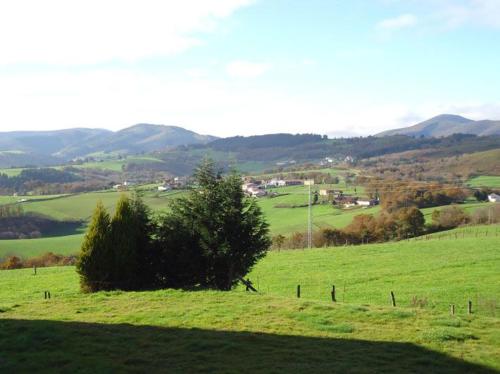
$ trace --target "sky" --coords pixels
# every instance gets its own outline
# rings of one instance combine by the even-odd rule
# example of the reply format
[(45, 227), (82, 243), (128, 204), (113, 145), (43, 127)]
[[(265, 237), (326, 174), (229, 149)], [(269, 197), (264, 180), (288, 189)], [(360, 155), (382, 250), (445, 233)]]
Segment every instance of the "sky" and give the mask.
[(283, 132), (327, 134), (331, 137), (367, 135), (393, 128), (408, 126), (442, 113), (458, 114), (474, 119), (500, 119), (500, 0), (139, 0), (20, 0), (0, 2), (0, 131), (48, 130), (78, 127), (104, 128), (118, 130), (141, 122), (180, 126), (200, 133), (221, 136), (248, 135)]

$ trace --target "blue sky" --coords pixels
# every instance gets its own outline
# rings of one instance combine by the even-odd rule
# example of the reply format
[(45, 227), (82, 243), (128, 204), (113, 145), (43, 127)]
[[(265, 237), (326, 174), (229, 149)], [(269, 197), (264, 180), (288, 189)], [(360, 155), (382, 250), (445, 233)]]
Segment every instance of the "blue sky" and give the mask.
[(116, 130), (141, 122), (179, 125), (198, 132), (222, 136), (286, 132), (311, 132), (340, 136), (373, 134), (386, 129), (408, 125), (441, 113), (456, 113), (475, 119), (500, 119), (500, 0), (494, 0), (285, 0), (222, 0), (146, 1), (118, 0), (101, 1), (25, 0), (0, 3), (0, 130), (43, 130), (73, 127), (102, 127)]

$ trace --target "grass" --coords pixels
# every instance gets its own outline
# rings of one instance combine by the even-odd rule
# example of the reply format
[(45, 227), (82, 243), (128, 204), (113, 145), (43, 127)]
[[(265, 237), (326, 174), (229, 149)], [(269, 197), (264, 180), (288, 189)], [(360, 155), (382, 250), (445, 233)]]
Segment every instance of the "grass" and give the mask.
[[(22, 203), (25, 211), (43, 214), (57, 220), (77, 220), (88, 221), (99, 199), (111, 213), (121, 193), (114, 191), (95, 192), (70, 195), (36, 196), (20, 197), (0, 196), (0, 204), (11, 203), (25, 198), (29, 201)], [(307, 228), (308, 207), (304, 206), (292, 208), (291, 206), (305, 205), (308, 201), (307, 188), (303, 186), (292, 186), (272, 189), (271, 191), (279, 193), (278, 197), (257, 199), (270, 225), (270, 231), (273, 236), (278, 234), (289, 235), (295, 232), (305, 232)], [(25, 258), (30, 254), (40, 254), (47, 250), (58, 250), (60, 254), (72, 254), (78, 251), (83, 236), (74, 232), (68, 232), (67, 243), (60, 237), (37, 239), (0, 241), (0, 259), (7, 254), (15, 254)], [(322, 228), (343, 228), (352, 222), (353, 217), (359, 214), (378, 214), (380, 207), (343, 209), (335, 208), (329, 204), (319, 204), (312, 207), (313, 219), (313, 229), (318, 230)], [(155, 212), (168, 211), (170, 199), (184, 195), (186, 191), (177, 191), (159, 192), (154, 189), (155, 185), (138, 186), (146, 204)], [(342, 189), (348, 193), (355, 194), (354, 187), (350, 187), (347, 192), (341, 182), (339, 185), (316, 185), (312, 189)], [(469, 202), (460, 206), (469, 212), (486, 205), (488, 203)], [(432, 213), (436, 208), (422, 209), (427, 222), (431, 222)], [(362, 194), (362, 187), (357, 187), (356, 192)]]
[(357, 174), (357, 170), (353, 169), (326, 168), (320, 168), (316, 169), (312, 169), (293, 171), (287, 171), (287, 170), (279, 172), (269, 173), (254, 175), (255, 178), (260, 179), (267, 179), (275, 177), (281, 175), (285, 175), (297, 173), (307, 173), (316, 172), (325, 173), (333, 176), (337, 176), (341, 177), (341, 174), (348, 172), (351, 172)]
[[(308, 191), (306, 186), (290, 186), (270, 189), (269, 191), (278, 193), (278, 197), (268, 198), (261, 198), (258, 201), (269, 223), (272, 235), (281, 234), (288, 235), (296, 231), (303, 232), (307, 230), (307, 226), (308, 208), (305, 206), (292, 208), (291, 206), (308, 205)], [(335, 208), (330, 204), (319, 204), (313, 206), (312, 210), (313, 218), (313, 228), (318, 229), (326, 227), (333, 228), (342, 228), (348, 225), (352, 220), (354, 216), (363, 213), (370, 213), (375, 214), (380, 211), (380, 207), (366, 208), (343, 209)], [(355, 194), (354, 187), (350, 187), (346, 190), (343, 183), (335, 185), (317, 185), (313, 187), (313, 191), (323, 189), (340, 189), (348, 193)], [(361, 187), (356, 188), (357, 193), (362, 194), (363, 192)]]
[(41, 255), (48, 252), (65, 255), (72, 255), (78, 253), (80, 247), (83, 240), (84, 234), (82, 233), (74, 233), (69, 235), (32, 239), (0, 240), (0, 259), (10, 255), (13, 255), (24, 258), (29, 258)]
[[(258, 264), (249, 276), (262, 291), (268, 294), (285, 297), (295, 296), (297, 284), (301, 284), (301, 297), (308, 300), (325, 301), (329, 299), (332, 285), (336, 285), (337, 299), (344, 302), (374, 305), (390, 305), (389, 292), (394, 291), (398, 305), (408, 307), (414, 303), (413, 299), (427, 301), (426, 309), (438, 310), (444, 313), (449, 310), (449, 304), (456, 304), (458, 310), (463, 313), (468, 300), (472, 300), (477, 313), (491, 316), (500, 315), (500, 279), (498, 273), (500, 266), (500, 253), (497, 246), (500, 241), (500, 225), (477, 227), (483, 235), (450, 235), (447, 240), (439, 240), (438, 235), (427, 240), (415, 240), (381, 244), (305, 250), (292, 250), (269, 253), (265, 260)], [(455, 232), (464, 232), (471, 228), (463, 228)], [(484, 235), (484, 230), (489, 230), (489, 235)]]
[[(9, 197), (5, 196), (0, 197), (0, 204), (14, 202), (26, 197), (28, 201), (22, 203), (25, 212), (33, 212), (43, 214), (57, 220), (81, 220), (86, 222), (91, 216), (96, 204), (99, 199), (112, 214), (116, 203), (122, 193), (114, 191), (103, 191), (65, 196), (61, 195), (47, 196)], [(59, 254), (69, 255), (78, 253), (83, 237), (83, 233), (72, 231), (63, 236), (57, 236), (33, 239), (0, 240), (0, 259), (10, 254), (26, 258), (39, 255), (50, 251)], [(143, 198), (146, 204), (156, 212), (160, 212), (168, 209), (169, 199), (182, 194), (177, 191), (171, 191), (164, 193), (146, 193)]]
[[(466, 201), (466, 203), (457, 205), (459, 208), (463, 209), (466, 213), (471, 214), (477, 209), (480, 208), (485, 207), (490, 205), (490, 203), (486, 202), (478, 202), (474, 200), (470, 200), (472, 201)], [(424, 215), (424, 216), (426, 223), (432, 223), (432, 214), (435, 210), (439, 210), (444, 208), (444, 205), (439, 207), (425, 208), (421, 210)]]
[(2, 168), (4, 169), (0, 169), (0, 174), (4, 174), (8, 176), (9, 177), (13, 177), (19, 175), (23, 169), (24, 168)]
[[(121, 192), (111, 191), (100, 191), (96, 192), (68, 195), (16, 197), (4, 196), (0, 197), (0, 204), (12, 203), (25, 198), (29, 201), (22, 203), (24, 211), (42, 214), (57, 220), (77, 220), (88, 221), (91, 216), (96, 204), (100, 200), (108, 210), (112, 213)], [(296, 231), (304, 232), (307, 228), (307, 207), (295, 208), (277, 208), (278, 204), (307, 204), (308, 199), (307, 192), (304, 186), (293, 186), (273, 189), (282, 195), (274, 198), (265, 198), (257, 200), (269, 222), (272, 235), (281, 234), (288, 235)], [(66, 244), (61, 237), (23, 240), (0, 240), (0, 258), (8, 254), (15, 254), (25, 258), (30, 254), (40, 254), (47, 250), (58, 250), (60, 254), (69, 254), (76, 253), (80, 246), (82, 235), (69, 232)], [(325, 227), (344, 227), (350, 223), (355, 215), (362, 213), (378, 213), (379, 208), (343, 210), (334, 208), (329, 204), (313, 206), (313, 221), (314, 229), (319, 229)], [(144, 201), (155, 212), (168, 211), (170, 199), (184, 195), (186, 191), (179, 191), (159, 192), (151, 189), (155, 187), (154, 185), (137, 187), (141, 192)], [(313, 188), (340, 188), (335, 185), (318, 185)]]
[(468, 180), (467, 185), (471, 187), (485, 187), (496, 188), (500, 188), (500, 176), (488, 176), (484, 175), (486, 176), (480, 176), (472, 178)]
[[(69, 166), (81, 169), (95, 169), (108, 170), (118, 172), (123, 172), (123, 166), (129, 163), (164, 163), (164, 161), (151, 156), (128, 156), (128, 157), (119, 159), (115, 156), (110, 158), (108, 154), (105, 159), (101, 161), (88, 162), (81, 164), (70, 165), (72, 164), (51, 167), (59, 170), (65, 168), (63, 167)], [(29, 168), (4, 168), (0, 169), (0, 173), (7, 174), (10, 178), (19, 175), (21, 171)], [(100, 157), (97, 154), (96, 157)]]
[[(31, 269), (0, 271), (0, 371), (127, 372), (161, 371), (176, 372), (270, 372), (277, 373), (310, 372), (327, 373), (426, 372), (455, 373), (459, 372), (492, 373), (500, 369), (500, 318), (480, 312), (468, 316), (459, 302), (467, 299), (476, 287), (498, 297), (499, 287), (498, 276), (499, 256), (492, 240), (484, 238), (474, 246), (465, 239), (446, 247), (440, 240), (428, 240), (424, 244), (411, 242), (348, 248), (273, 252), (260, 262), (250, 276), (260, 286), (259, 294), (246, 293), (241, 287), (230, 292), (166, 290), (143, 292), (106, 292), (83, 294), (79, 292), (77, 275), (72, 267), (43, 268), (33, 277)], [(457, 315), (451, 316), (440, 305), (424, 308), (408, 307), (404, 296), (413, 294), (457, 302)], [(347, 281), (346, 300), (333, 303), (329, 300), (330, 284)], [(394, 288), (399, 307), (389, 307), (386, 292)], [(296, 283), (302, 284), (302, 299), (295, 298)], [(42, 293), (50, 289), (52, 298), (45, 301)]]

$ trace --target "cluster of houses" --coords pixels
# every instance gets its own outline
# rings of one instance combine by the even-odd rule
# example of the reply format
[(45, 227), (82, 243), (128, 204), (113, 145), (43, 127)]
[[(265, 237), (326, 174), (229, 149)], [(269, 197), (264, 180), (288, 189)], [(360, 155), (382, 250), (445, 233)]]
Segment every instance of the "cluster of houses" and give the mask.
[(333, 205), (344, 206), (342, 207), (348, 208), (356, 206), (368, 207), (378, 205), (380, 200), (376, 199), (360, 199), (359, 197), (346, 194), (344, 194), (342, 190), (328, 189), (319, 189), (319, 195), (331, 201)]
[(319, 161), (319, 165), (321, 166), (325, 166), (329, 167), (334, 165), (335, 164), (343, 162), (349, 164), (351, 164), (355, 162), (355, 158), (349, 155), (348, 155), (343, 158), (341, 157), (326, 157)]
[(188, 183), (188, 179), (184, 177), (173, 177), (175, 178), (166, 179), (162, 185), (158, 186), (158, 191), (162, 192), (169, 191), (175, 189), (181, 189), (185, 187)]
[(129, 187), (136, 185), (136, 182), (126, 181), (122, 182), (124, 183), (114, 185), (113, 188), (114, 189), (118, 191), (124, 191), (128, 190)]
[(244, 181), (242, 188), (245, 193), (250, 196), (256, 197), (260, 197), (268, 195), (268, 191), (265, 190), (269, 188), (291, 186), (304, 185), (306, 181), (300, 180), (286, 180), (274, 178), (267, 181)]
[[(269, 194), (268, 188), (302, 185), (314, 184), (314, 181), (310, 180), (292, 180), (273, 179), (266, 181), (245, 181), (242, 186), (243, 191), (249, 196), (256, 197), (263, 197)], [(346, 208), (357, 206), (368, 207), (378, 205), (380, 200), (376, 199), (361, 199), (358, 197), (345, 194), (341, 190), (329, 189), (319, 189), (319, 195), (325, 200), (330, 201), (333, 205), (337, 205)]]

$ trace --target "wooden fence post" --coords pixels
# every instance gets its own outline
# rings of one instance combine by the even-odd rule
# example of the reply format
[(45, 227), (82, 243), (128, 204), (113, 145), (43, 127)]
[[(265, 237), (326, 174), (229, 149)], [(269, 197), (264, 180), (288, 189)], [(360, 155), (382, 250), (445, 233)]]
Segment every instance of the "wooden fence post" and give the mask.
[(396, 303), (395, 296), (393, 291), (390, 292), (392, 304), (393, 307), (396, 307)]
[(301, 286), (299, 285), (297, 285), (297, 298), (300, 298), (301, 296)]
[(470, 299), (468, 302), (468, 314), (472, 314), (472, 302)]
[(332, 285), (331, 298), (332, 296), (332, 302), (336, 302), (335, 286), (336, 285)]
[(454, 315), (455, 313), (455, 306), (456, 305), (452, 304), (450, 306), (450, 311), (451, 315)]

